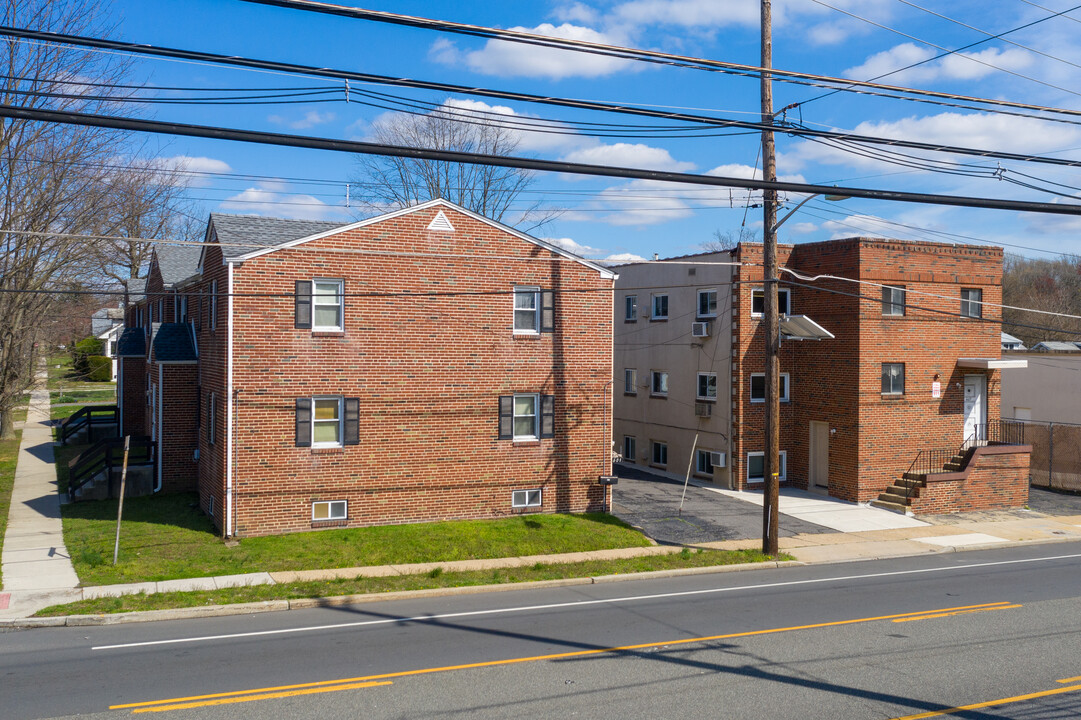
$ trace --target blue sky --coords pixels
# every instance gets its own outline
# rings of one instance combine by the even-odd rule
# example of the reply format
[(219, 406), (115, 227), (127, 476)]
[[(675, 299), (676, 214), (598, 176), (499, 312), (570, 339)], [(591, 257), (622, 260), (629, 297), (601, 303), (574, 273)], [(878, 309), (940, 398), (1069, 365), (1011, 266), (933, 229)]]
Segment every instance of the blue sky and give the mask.
[[(601, 58), (226, 0), (113, 0), (119, 39), (137, 42), (545, 95), (582, 98), (756, 120), (759, 106), (757, 79)], [(1073, 5), (1053, 0), (999, 0), (995, 2), (879, 0), (774, 0), (774, 66), (818, 74), (866, 79), (1038, 20), (1034, 26), (882, 80), (896, 84), (1066, 108), (1081, 108), (1081, 14), (1045, 19)], [(717, 231), (735, 236), (761, 227), (761, 209), (745, 207), (758, 198), (747, 191), (541, 174), (521, 202), (560, 207), (560, 216), (534, 233), (594, 258), (668, 256), (694, 252)], [(373, 2), (363, 7), (758, 65), (758, 0), (599, 0), (595, 2)], [(345, 186), (359, 171), (349, 155), (187, 138), (153, 139), (155, 152), (190, 169), (247, 176), (200, 175), (186, 188), (201, 210), (349, 221), (356, 211), (345, 207)], [(775, 83), (775, 108), (801, 102), (788, 116), (812, 127), (983, 148), (1081, 159), (1081, 125), (967, 110)], [(818, 197), (796, 212), (780, 229), (781, 242), (803, 242), (855, 235), (999, 244), (1031, 256), (1080, 251), (1081, 218), (851, 200), (833, 204)], [(344, 88), (330, 81), (138, 57), (132, 73), (151, 87), (196, 89), (161, 91), (168, 97), (202, 97), (219, 88), (317, 87), (342, 90), (322, 97), (332, 101), (242, 105), (159, 105), (140, 112), (156, 119), (364, 140), (389, 111), (344, 100)], [(827, 184), (1056, 202), (1055, 194), (1020, 187), (992, 176), (998, 163), (974, 158), (950, 158), (965, 165), (938, 173), (841, 151), (802, 139), (778, 135), (778, 173), (782, 178)], [(521, 133), (519, 152), (536, 157), (749, 178), (759, 160), (758, 134), (680, 138), (663, 129), (649, 137), (591, 136), (561, 125), (562, 133)], [(559, 121), (636, 124), (653, 121), (470, 97), (355, 85), (431, 103)], [(1073, 168), (1002, 162), (1006, 175), (1068, 194), (1080, 194), (1081, 179)]]

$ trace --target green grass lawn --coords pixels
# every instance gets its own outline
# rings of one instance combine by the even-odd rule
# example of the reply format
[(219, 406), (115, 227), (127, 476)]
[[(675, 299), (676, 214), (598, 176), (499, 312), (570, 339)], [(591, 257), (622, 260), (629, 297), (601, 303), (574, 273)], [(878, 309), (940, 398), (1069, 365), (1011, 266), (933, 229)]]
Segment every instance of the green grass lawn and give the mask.
[[(50, 357), (47, 362), (47, 389), (54, 391), (64, 390), (64, 394), (69, 394), (69, 391), (103, 391), (113, 387), (112, 391), (115, 395), (115, 383), (89, 382), (73, 369), (71, 356), (66, 353)], [(54, 398), (52, 402), (59, 402)]]
[(125, 501), (119, 565), (111, 566), (117, 507), (116, 500), (70, 504), (62, 508), (65, 543), (84, 586), (270, 571), (299, 570), (533, 555), (649, 545), (645, 537), (614, 517), (600, 514), (572, 515), (533, 515), (493, 520), (461, 521), (346, 529), (242, 539), (237, 546), (229, 547), (214, 532), (209, 519), (198, 509), (194, 493), (129, 499)]
[(50, 391), (50, 403), (57, 404), (81, 403), (86, 404), (111, 404), (116, 402), (116, 391), (115, 384), (95, 383), (96, 387), (92, 389), (70, 389), (65, 386), (62, 392), (58, 390)]
[(58, 420), (65, 419), (76, 413), (84, 406), (82, 405), (71, 405), (67, 406), (51, 406), (50, 411), (50, 415), (53, 420)]
[[(22, 431), (18, 430), (14, 440), (0, 441), (0, 551), (2, 551), (3, 541), (7, 523), (18, 452)], [(0, 586), (2, 586), (2, 575), (0, 575)]]
[[(339, 579), (271, 585), (261, 585), (210, 591), (143, 594), (94, 599), (48, 608), (37, 613), (39, 617), (79, 614), (102, 614), (274, 600), (332, 597), (357, 594), (510, 583), (641, 572), (655, 570), (701, 567), (760, 562), (772, 559), (755, 550), (726, 551), (712, 550), (692, 550), (684, 548), (681, 552), (665, 555), (614, 560), (556, 564), (538, 564), (517, 568), (464, 572), (443, 572), (439, 569), (421, 574), (374, 578)], [(777, 559), (790, 560), (790, 556), (784, 555)]]

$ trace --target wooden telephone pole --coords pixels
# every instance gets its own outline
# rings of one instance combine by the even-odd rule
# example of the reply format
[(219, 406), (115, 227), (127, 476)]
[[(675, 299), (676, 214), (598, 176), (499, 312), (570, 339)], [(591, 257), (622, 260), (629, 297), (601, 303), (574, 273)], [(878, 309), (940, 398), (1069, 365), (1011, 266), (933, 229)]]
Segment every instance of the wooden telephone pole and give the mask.
[[(764, 189), (763, 194), (763, 257), (764, 293), (765, 387), (766, 394), (765, 423), (763, 528), (763, 553), (774, 556), (778, 555), (779, 485), (779, 330), (777, 276), (777, 195), (774, 189)], [(768, 183), (776, 182), (775, 148), (773, 132), (767, 128), (773, 124), (773, 108), (771, 75), (768, 71), (772, 65), (771, 0), (761, 0), (761, 65), (764, 70), (761, 76), (761, 105), (762, 123), (767, 126), (762, 133), (763, 179)]]

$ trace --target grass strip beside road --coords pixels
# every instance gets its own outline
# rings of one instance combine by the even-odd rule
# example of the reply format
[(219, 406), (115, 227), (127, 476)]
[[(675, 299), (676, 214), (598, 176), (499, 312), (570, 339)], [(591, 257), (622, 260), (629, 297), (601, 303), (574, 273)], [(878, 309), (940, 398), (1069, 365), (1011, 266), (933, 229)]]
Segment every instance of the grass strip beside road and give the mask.
[[(22, 430), (16, 430), (15, 439), (0, 441), (0, 551), (2, 551), (3, 541), (6, 530), (19, 448), (21, 440)], [(0, 574), (0, 587), (2, 587), (2, 574)]]
[[(461, 572), (445, 572), (439, 568), (423, 574), (365, 578), (337, 579), (269, 585), (258, 585), (207, 591), (140, 594), (101, 598), (46, 608), (38, 612), (36, 617), (50, 617), (80, 614), (106, 614), (278, 600), (336, 597), (348, 595), (514, 583), (633, 573), (661, 570), (718, 566), (762, 562), (773, 559), (756, 550), (723, 551), (717, 550), (692, 550), (685, 548), (678, 553), (613, 560), (601, 560), (559, 564), (537, 564), (515, 568)], [(775, 559), (792, 560), (789, 556), (783, 555)]]
[(217, 534), (210, 520), (198, 507), (195, 493), (125, 499), (118, 566), (112, 565), (117, 507), (116, 500), (76, 503), (62, 507), (65, 542), (82, 585), (103, 585), (249, 573), (337, 568), (509, 557), (647, 546), (650, 542), (640, 533), (610, 515), (528, 515), (490, 520), (457, 521), (329, 530), (245, 539), (227, 546)]
[(69, 404), (73, 403), (86, 404), (101, 404), (106, 405), (115, 403), (116, 399), (115, 385), (110, 384), (105, 388), (101, 387), (102, 383), (98, 383), (98, 387), (91, 389), (70, 389), (66, 388), (62, 391), (50, 391), (50, 404)]

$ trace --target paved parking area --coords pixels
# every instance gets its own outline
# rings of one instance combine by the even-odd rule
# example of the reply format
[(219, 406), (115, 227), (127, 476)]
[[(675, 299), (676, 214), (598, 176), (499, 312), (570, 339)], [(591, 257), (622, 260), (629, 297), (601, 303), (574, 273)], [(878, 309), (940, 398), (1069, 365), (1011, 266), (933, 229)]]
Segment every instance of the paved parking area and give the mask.
[(1028, 507), (1033, 511), (1052, 516), (1062, 516), (1081, 515), (1081, 494), (1077, 494), (1065, 492), (1058, 492), (1042, 488), (1030, 487)]
[[(682, 482), (656, 476), (626, 464), (616, 464), (615, 469), (620, 481), (613, 489), (613, 514), (636, 527), (660, 544), (690, 544), (728, 540), (762, 538), (762, 510), (759, 506), (692, 485), (688, 486), (682, 512), (678, 511), (684, 486)], [(830, 528), (782, 515), (779, 530), (780, 538), (800, 534), (836, 532)]]

